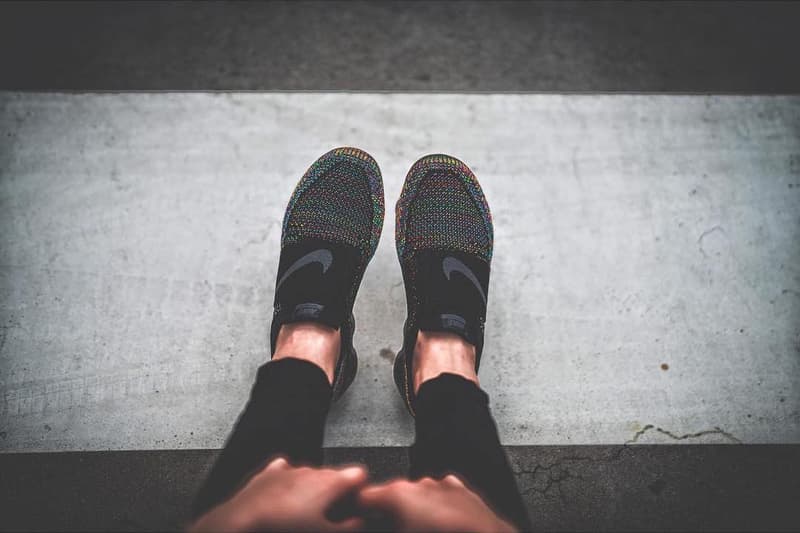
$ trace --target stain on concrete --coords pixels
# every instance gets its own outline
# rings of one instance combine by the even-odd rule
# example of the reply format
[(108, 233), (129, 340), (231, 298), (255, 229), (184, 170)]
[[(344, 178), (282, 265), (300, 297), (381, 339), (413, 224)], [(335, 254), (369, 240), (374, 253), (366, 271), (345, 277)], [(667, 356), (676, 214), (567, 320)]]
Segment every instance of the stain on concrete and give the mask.
[(390, 362), (393, 363), (396, 355), (394, 351), (390, 348), (382, 348), (379, 353), (379, 356), (384, 359), (385, 359)]
[[(725, 231), (720, 225), (716, 225), (702, 232), (698, 238), (697, 243), (699, 247), (699, 250), (704, 257), (708, 257), (708, 254), (704, 248), (703, 243), (704, 239), (716, 232), (718, 232), (725, 236)], [(716, 254), (719, 255), (719, 253)]]

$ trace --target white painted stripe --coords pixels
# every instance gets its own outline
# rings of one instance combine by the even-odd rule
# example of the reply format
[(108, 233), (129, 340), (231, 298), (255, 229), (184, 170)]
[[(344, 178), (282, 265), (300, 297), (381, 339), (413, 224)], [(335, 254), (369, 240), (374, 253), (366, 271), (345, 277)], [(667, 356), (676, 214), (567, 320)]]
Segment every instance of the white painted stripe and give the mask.
[(405, 300), (393, 247), (393, 206), (407, 168), (422, 154), (447, 151), (469, 163), (483, 185), (495, 216), (496, 242), (482, 376), (506, 444), (561, 444), (643, 442), (800, 442), (800, 270), (800, 97), (768, 97), (355, 94), (151, 94), (51, 95), (0, 93), (0, 385), (0, 446), (4, 451), (220, 447), (247, 396), (256, 367), (267, 358), (267, 338), (282, 211), (296, 180), (316, 157), (336, 145), (355, 145), (375, 155), (384, 173), (388, 208), (383, 240), (365, 278), (356, 308), (360, 370), (355, 384), (331, 415), (327, 445), (393, 445), (410, 443), (412, 425), (391, 383), (389, 351), (399, 348)]

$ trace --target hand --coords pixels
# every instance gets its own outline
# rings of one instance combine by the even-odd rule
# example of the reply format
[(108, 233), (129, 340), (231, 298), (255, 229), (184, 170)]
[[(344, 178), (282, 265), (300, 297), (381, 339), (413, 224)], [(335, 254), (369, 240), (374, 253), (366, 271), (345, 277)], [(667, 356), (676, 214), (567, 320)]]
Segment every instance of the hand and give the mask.
[(368, 473), (361, 467), (350, 467), (341, 469), (300, 467), (292, 467), (283, 457), (272, 461), (262, 470), (250, 479), (245, 486), (229, 500), (219, 505), (201, 517), (188, 530), (192, 532), (212, 531), (219, 532), (266, 530), (295, 531), (354, 531), (363, 527), (363, 519), (355, 517), (336, 522), (325, 515), (335, 503), (364, 486)]
[(394, 519), (394, 527), (402, 531), (444, 531), (509, 532), (516, 531), (514, 527), (496, 515), (479, 496), (466, 487), (460, 479), (453, 475), (449, 475), (440, 480), (425, 478), (414, 482), (403, 479), (394, 480), (385, 484), (361, 489), (356, 500), (362, 508), (384, 512)]

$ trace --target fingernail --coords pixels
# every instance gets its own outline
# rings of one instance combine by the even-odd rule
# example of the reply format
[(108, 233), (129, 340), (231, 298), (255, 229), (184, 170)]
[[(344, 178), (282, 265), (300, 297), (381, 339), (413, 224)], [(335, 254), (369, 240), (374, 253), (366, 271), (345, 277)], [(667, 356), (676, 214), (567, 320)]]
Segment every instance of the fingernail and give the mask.
[(354, 478), (363, 476), (364, 471), (363, 467), (357, 466), (347, 467), (341, 471), (342, 474), (348, 477)]

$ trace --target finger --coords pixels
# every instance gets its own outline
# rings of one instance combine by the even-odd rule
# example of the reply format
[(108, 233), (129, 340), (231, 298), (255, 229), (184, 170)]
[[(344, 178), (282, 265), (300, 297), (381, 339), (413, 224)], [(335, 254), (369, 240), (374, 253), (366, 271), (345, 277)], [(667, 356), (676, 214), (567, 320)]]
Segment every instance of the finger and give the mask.
[(443, 478), (445, 482), (455, 487), (461, 488), (465, 488), (465, 484), (461, 480), (460, 478), (453, 474), (449, 474)]
[(364, 529), (365, 523), (363, 519), (359, 517), (353, 517), (337, 522), (329, 522), (327, 525), (326, 530), (334, 532), (341, 532), (358, 531)]
[(333, 485), (340, 486), (350, 489), (363, 484), (367, 479), (367, 472), (365, 468), (361, 466), (352, 466), (340, 469), (329, 469), (330, 476), (329, 477)]
[(268, 463), (265, 470), (282, 470), (289, 466), (288, 461), (283, 457), (277, 457)]
[(367, 472), (362, 466), (353, 466), (337, 470), (331, 469), (324, 470), (320, 480), (328, 490), (328, 496), (332, 499), (336, 499), (361, 487), (367, 482)]
[(352, 464), (347, 464), (335, 466), (328, 467), (327, 470), (339, 472), (346, 471), (344, 470), (358, 469), (366, 472), (366, 468), (362, 464), (356, 463), (350, 463)]
[(385, 484), (372, 486), (362, 489), (357, 495), (357, 501), (359, 505), (366, 508), (382, 510), (388, 512), (395, 511), (399, 506), (397, 495), (399, 486), (398, 482), (390, 482)]

